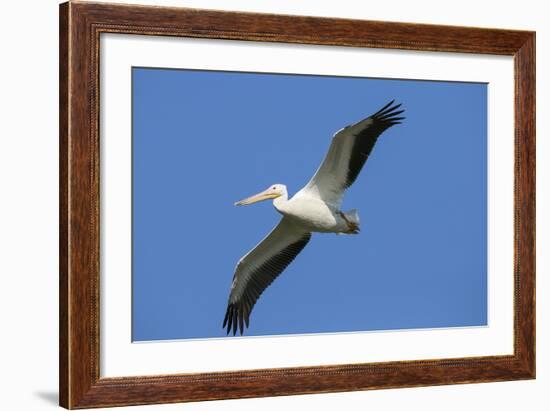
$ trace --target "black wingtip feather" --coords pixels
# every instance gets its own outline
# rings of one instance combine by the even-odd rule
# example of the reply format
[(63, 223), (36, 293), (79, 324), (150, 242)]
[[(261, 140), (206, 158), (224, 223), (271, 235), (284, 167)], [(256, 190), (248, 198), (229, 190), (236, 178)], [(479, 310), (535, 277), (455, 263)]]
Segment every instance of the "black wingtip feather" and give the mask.
[(403, 113), (404, 113), (405, 110), (400, 110), (396, 111), (393, 111), (386, 113), (382, 115), (376, 116), (375, 118), (382, 121), (388, 119), (393, 118)]
[(374, 116), (376, 116), (380, 114), (389, 107), (396, 101), (394, 100), (392, 100), (374, 114)]
[(227, 335), (229, 335), (230, 330), (231, 330), (233, 314), (233, 306), (231, 305), (229, 306), (228, 306), (226, 315), (227, 319), (228, 320), (224, 322), (224, 328), (227, 323)]
[(244, 321), (243, 315), (240, 315), (239, 318), (239, 330), (241, 335), (243, 335)]
[(400, 115), (406, 111), (400, 108), (402, 104), (395, 104), (395, 100), (392, 100), (375, 113), (368, 118), (372, 122), (366, 123), (368, 126), (358, 133), (352, 150), (352, 156), (349, 161), (347, 177), (344, 188), (347, 188), (353, 184), (371, 152), (380, 134), (392, 126), (400, 123), (406, 118)]
[[(374, 114), (371, 116), (374, 118), (379, 118), (384, 117), (390, 115), (390, 116), (394, 114), (402, 106), (402, 102), (398, 104), (392, 105), (387, 105), (385, 106)], [(392, 104), (395, 102), (393, 101), (390, 103)], [(405, 110), (401, 110), (402, 113)]]
[(257, 272), (266, 274), (263, 276), (250, 276), (247, 292), (238, 299), (234, 300), (230, 298), (227, 308), (222, 328), (226, 328), (226, 333), (236, 335), (238, 330), (242, 336), (245, 330), (249, 325), (250, 315), (253, 307), (259, 297), (262, 293), (299, 253), (309, 241), (311, 237), (311, 233), (305, 233), (299, 240), (289, 245), (278, 254), (274, 256), (260, 267)]
[(380, 129), (379, 133), (392, 126), (398, 121), (405, 119), (405, 116), (399, 116), (405, 112), (405, 109), (397, 110), (401, 107), (401, 103), (392, 106), (394, 99), (390, 104), (385, 106), (375, 114), (371, 116), (374, 122), (373, 127), (379, 127)]
[(377, 117), (377, 118), (385, 116), (390, 115), (394, 112), (401, 107), (401, 103), (396, 105), (390, 106), (382, 110), (382, 109), (373, 115), (373, 117)]
[(250, 311), (249, 304), (244, 301), (240, 303), (230, 303), (227, 308), (222, 327), (226, 329), (226, 335), (232, 334), (235, 335), (238, 333), (243, 336), (245, 329), (249, 327), (249, 321)]

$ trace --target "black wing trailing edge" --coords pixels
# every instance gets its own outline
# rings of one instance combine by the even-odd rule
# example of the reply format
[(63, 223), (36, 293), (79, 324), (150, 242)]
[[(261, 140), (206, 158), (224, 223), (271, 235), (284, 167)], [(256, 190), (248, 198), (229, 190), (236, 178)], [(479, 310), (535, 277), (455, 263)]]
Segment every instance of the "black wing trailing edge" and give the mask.
[(396, 124), (400, 124), (406, 118), (399, 116), (405, 110), (398, 110), (401, 106), (401, 104), (394, 105), (395, 100), (393, 100), (367, 119), (369, 122), (365, 128), (357, 133), (353, 147), (351, 157), (349, 162), (345, 189), (349, 187), (353, 184), (360, 172), (373, 148), (379, 136), (386, 130)]
[(248, 329), (250, 313), (256, 302), (265, 289), (277, 278), (302, 250), (307, 244), (311, 237), (311, 233), (306, 233), (297, 241), (292, 243), (274, 255), (258, 267), (252, 270), (246, 279), (246, 284), (244, 290), (241, 295), (235, 296), (232, 289), (222, 327), (227, 328), (227, 336), (232, 331), (233, 335), (236, 335), (238, 329), (243, 336), (245, 325)]

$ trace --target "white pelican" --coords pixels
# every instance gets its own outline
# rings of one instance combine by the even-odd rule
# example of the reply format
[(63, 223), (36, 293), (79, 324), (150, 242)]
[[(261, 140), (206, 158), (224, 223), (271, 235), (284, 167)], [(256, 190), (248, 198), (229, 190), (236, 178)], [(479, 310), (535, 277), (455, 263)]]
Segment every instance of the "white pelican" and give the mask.
[(278, 184), (272, 185), (264, 191), (235, 203), (235, 205), (247, 205), (272, 198), (275, 209), (283, 216), (278, 225), (254, 248), (239, 260), (235, 270), (223, 325), (228, 335), (233, 329), (233, 336), (238, 330), (243, 334), (244, 325), (249, 326), (249, 318), (253, 307), (262, 293), (293, 260), (308, 243), (312, 232), (347, 234), (357, 234), (359, 230), (359, 216), (355, 209), (343, 213), (340, 208), (345, 190), (351, 186), (357, 177), (381, 133), (395, 124), (400, 124), (404, 117), (398, 116), (405, 111), (397, 109), (402, 105), (394, 105), (392, 101), (369, 117), (340, 130), (334, 135), (328, 152), (322, 163), (310, 181), (289, 200), (286, 185)]

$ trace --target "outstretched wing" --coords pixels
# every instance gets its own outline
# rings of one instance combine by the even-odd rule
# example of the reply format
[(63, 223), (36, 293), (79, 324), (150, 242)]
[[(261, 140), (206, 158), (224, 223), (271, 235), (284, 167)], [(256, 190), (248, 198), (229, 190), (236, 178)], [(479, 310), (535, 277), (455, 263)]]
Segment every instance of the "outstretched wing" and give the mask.
[(369, 117), (339, 131), (334, 135), (331, 145), (325, 158), (313, 177), (300, 192), (304, 194), (317, 197), (339, 209), (345, 190), (353, 184), (360, 172), (381, 133), (395, 124), (400, 124), (404, 117), (399, 116), (405, 110), (398, 110), (401, 104), (396, 105), (391, 101), (377, 112)]
[(312, 238), (310, 233), (293, 224), (283, 217), (279, 223), (258, 245), (238, 261), (234, 275), (226, 313), (223, 323), (223, 327), (227, 327), (227, 335), (232, 329), (235, 336), (238, 327), (242, 335), (245, 323), (248, 328), (250, 314), (254, 305), (262, 293), (294, 259)]

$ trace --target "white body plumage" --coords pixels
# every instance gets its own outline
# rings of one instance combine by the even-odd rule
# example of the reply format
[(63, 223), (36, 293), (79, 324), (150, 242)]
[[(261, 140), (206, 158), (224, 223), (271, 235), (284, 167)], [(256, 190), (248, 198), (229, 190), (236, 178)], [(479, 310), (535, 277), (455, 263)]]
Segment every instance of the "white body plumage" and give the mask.
[[(300, 192), (288, 200), (284, 197), (280, 197), (274, 200), (273, 204), (277, 211), (294, 223), (304, 228), (304, 230), (312, 232), (333, 233), (346, 233), (350, 231), (349, 223), (342, 217), (341, 212), (335, 207), (314, 196)], [(352, 217), (352, 223), (359, 224), (358, 218)]]

